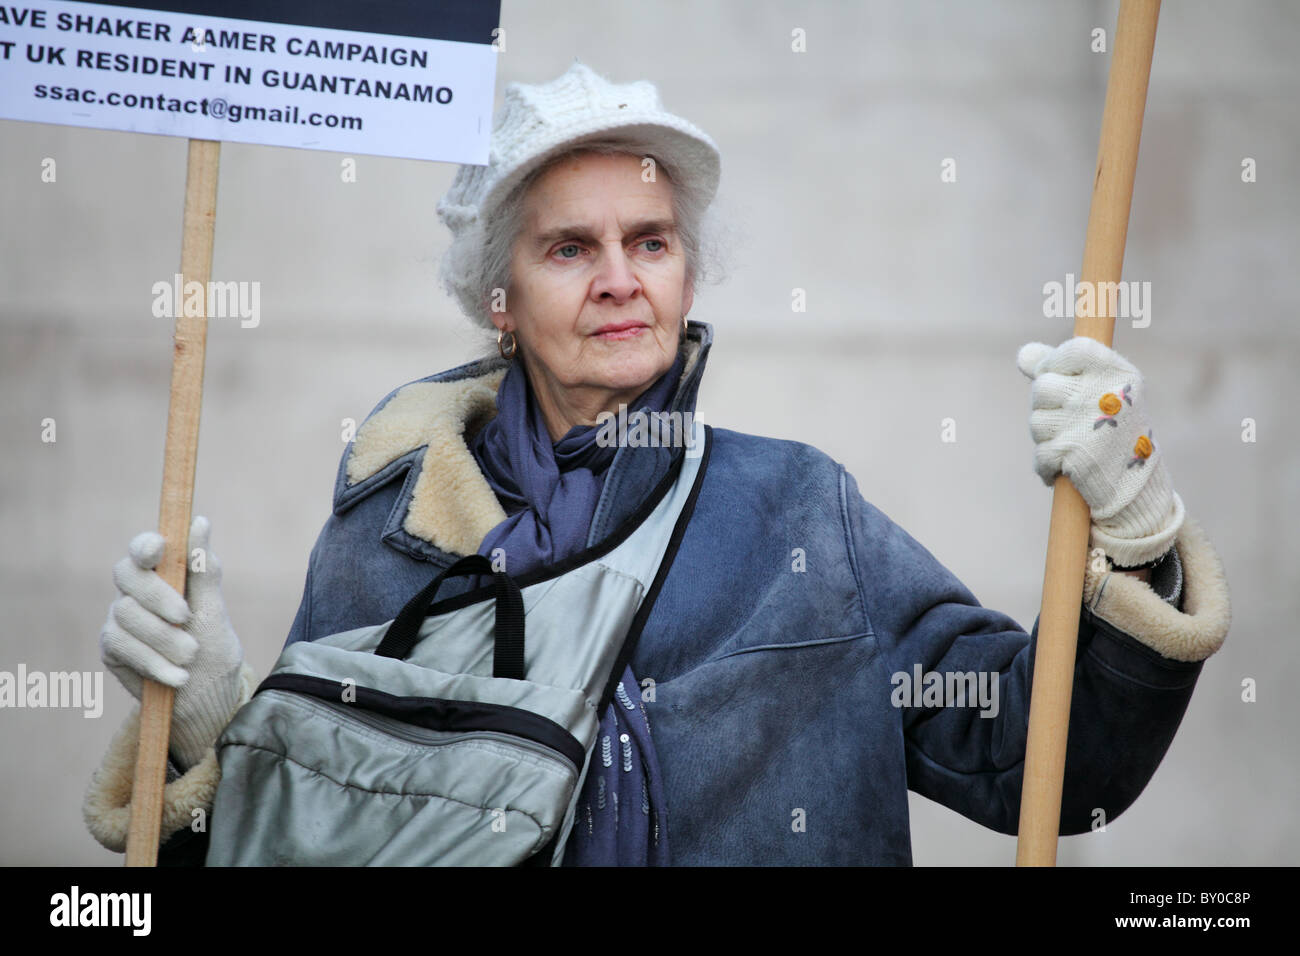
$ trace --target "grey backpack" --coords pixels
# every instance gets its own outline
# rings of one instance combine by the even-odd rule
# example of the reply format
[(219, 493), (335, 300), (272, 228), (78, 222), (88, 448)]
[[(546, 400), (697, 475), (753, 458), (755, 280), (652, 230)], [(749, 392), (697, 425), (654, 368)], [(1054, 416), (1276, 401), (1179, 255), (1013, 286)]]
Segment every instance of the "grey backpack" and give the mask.
[[(250, 701), (239, 710), (216, 743), (222, 775), (211, 814), (207, 865), (560, 865), (603, 710), (610, 701), (672, 562), (699, 492), (712, 439), (710, 427), (695, 421), (692, 440), (640, 509), (609, 539), (558, 564), (514, 579), (479, 554), (457, 560), (410, 600), (392, 621), (290, 644)], [(463, 574), (492, 575), (492, 584), (432, 604), (444, 579)]]

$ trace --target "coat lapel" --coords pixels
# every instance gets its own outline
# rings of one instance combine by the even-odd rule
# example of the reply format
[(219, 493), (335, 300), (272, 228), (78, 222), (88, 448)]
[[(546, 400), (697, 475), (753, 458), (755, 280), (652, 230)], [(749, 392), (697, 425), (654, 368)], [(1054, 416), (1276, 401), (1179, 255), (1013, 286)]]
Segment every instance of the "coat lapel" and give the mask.
[(414, 556), (442, 564), (475, 552), (484, 535), (507, 517), (469, 449), (467, 439), (496, 414), (495, 396), (505, 370), (503, 363), (497, 368), (470, 368), (470, 374), (450, 380), (420, 380), (398, 388), (360, 427), (342, 463), (336, 489), (334, 513), (342, 514), (361, 499), (406, 471), (406, 479), (382, 535), (389, 544)]

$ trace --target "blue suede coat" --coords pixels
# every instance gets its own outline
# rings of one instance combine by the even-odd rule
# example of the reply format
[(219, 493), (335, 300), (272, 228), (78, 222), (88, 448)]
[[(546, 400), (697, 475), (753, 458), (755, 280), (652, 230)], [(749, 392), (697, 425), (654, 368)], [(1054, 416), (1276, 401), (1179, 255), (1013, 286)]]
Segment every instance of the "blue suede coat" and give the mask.
[[(647, 709), (665, 784), (673, 864), (911, 864), (908, 788), (1004, 834), (1017, 831), (1035, 639), (1009, 617), (985, 606), (921, 544), (862, 497), (855, 479), (837, 461), (810, 445), (714, 428), (706, 474), (685, 536), (632, 659), (635, 674), (655, 683)], [(1133, 803), (1159, 765), (1185, 712), (1202, 665), (1168, 659), (1084, 609), (1081, 616), (1060, 833), (1088, 832), (1099, 807), (1109, 822)], [(424, 452), (420, 446), (351, 484), (343, 455), (333, 509), (311, 554), (305, 592), (286, 644), (386, 621), (456, 556), (404, 527)], [(599, 543), (636, 509), (682, 449), (624, 446), (617, 451), (593, 520), (588, 544)], [(914, 674), (920, 672), (990, 672), (998, 682), (998, 712), (987, 718), (978, 706), (895, 705), (896, 673)], [(693, 321), (689, 334), (699, 353), (684, 373), (672, 409), (692, 410), (712, 339), (712, 326)], [(503, 368), (496, 357), (450, 369), (421, 382), (452, 381)], [(466, 589), (469, 579), (450, 579), (440, 598)]]

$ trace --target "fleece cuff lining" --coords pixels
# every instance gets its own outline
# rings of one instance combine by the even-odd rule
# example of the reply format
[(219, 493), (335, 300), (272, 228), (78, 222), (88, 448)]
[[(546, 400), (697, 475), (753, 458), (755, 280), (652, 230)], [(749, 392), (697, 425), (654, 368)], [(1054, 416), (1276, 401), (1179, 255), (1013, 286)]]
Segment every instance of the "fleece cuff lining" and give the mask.
[[(99, 768), (94, 772), (83, 802), (83, 817), (90, 832), (101, 845), (116, 852), (125, 852), (131, 811), (131, 799), (139, 739), (140, 709), (138, 702), (113, 738)], [(221, 773), (214, 747), (209, 747), (202, 759), (182, 775), (165, 785), (160, 839), (163, 843), (174, 833), (193, 824), (195, 809), (201, 808), (207, 813), (211, 811)], [(253, 669), (244, 661), (241, 670), (242, 687), (238, 707), (249, 701), (259, 682)]]
[(1182, 611), (1165, 601), (1146, 583), (1129, 575), (1108, 570), (1094, 572), (1091, 561), (1086, 565), (1083, 602), (1095, 615), (1168, 658), (1190, 662), (1203, 661), (1220, 648), (1229, 629), (1231, 613), (1227, 581), (1218, 555), (1200, 525), (1189, 516), (1185, 520), (1175, 540), (1182, 571)]

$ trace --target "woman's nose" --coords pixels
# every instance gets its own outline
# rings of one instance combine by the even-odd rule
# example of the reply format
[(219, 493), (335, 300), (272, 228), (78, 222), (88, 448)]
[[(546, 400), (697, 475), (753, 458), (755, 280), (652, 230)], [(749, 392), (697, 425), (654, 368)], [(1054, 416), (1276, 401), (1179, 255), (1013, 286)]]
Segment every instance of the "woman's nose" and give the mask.
[(642, 288), (625, 251), (620, 247), (602, 253), (591, 291), (592, 297), (599, 300), (607, 295), (620, 303), (636, 294)]

